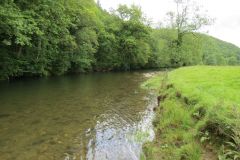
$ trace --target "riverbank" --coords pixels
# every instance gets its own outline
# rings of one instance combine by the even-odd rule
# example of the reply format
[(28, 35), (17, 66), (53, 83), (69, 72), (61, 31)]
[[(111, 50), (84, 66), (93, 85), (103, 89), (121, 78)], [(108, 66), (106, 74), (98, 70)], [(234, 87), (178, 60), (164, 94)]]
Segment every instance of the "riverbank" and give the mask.
[(164, 159), (168, 160), (172, 159), (177, 160), (198, 160), (202, 159), (211, 160), (218, 159), (222, 160), (233, 159), (240, 160), (240, 97), (239, 93), (240, 87), (240, 67), (219, 67), (197, 66), (195, 67), (187, 67), (178, 69), (152, 78), (143, 84), (143, 87), (150, 89), (155, 89), (159, 90), (159, 96), (160, 104), (156, 112), (156, 116), (153, 123), (155, 127), (156, 136), (154, 141), (146, 144), (144, 147), (146, 159), (151, 160), (159, 160)]

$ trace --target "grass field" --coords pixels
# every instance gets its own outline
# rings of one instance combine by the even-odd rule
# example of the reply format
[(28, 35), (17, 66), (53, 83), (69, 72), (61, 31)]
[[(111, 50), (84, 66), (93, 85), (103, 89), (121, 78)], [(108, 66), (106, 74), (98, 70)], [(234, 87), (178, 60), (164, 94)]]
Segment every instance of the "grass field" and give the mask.
[[(188, 67), (177, 69), (168, 73), (161, 74), (149, 80), (143, 84), (143, 87), (151, 89), (159, 89), (160, 105), (157, 110), (155, 121), (153, 122), (156, 130), (156, 137), (154, 141), (146, 144), (144, 148), (146, 156), (148, 160), (159, 160), (163, 159), (170, 160), (199, 160), (203, 159), (210, 160), (218, 159), (223, 160), (233, 159), (238, 160), (240, 159), (240, 67), (222, 67), (200, 66)], [(166, 99), (161, 97), (167, 97)]]

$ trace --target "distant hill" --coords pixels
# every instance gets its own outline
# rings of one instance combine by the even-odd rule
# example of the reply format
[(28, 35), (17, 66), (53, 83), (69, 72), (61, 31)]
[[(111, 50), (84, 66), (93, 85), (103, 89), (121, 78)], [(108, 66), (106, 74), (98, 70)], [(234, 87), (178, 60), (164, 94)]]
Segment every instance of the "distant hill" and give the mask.
[(198, 34), (201, 36), (202, 40), (202, 49), (204, 57), (204, 63), (207, 64), (220, 64), (218, 65), (224, 64), (235, 65), (240, 64), (240, 48), (232, 44), (218, 39), (208, 35), (202, 34)]
[[(203, 64), (210, 65), (240, 65), (240, 48), (230, 43), (226, 42), (205, 34), (199, 33), (190, 33), (185, 36), (183, 42), (183, 43), (180, 55), (175, 53), (177, 52), (173, 50), (171, 46), (172, 41), (176, 39), (177, 37), (176, 31), (169, 29), (157, 29), (152, 32), (151, 40), (153, 56), (152, 56), (149, 64), (153, 64), (155, 65), (150, 67), (173, 67), (193, 65)], [(173, 64), (173, 60), (175, 62), (179, 61), (179, 64)]]

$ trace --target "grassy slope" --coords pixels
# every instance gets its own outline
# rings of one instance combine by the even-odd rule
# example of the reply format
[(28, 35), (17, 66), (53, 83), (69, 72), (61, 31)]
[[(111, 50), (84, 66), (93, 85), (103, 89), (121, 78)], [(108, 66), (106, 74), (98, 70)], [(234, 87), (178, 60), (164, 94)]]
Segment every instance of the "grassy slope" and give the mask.
[[(154, 122), (154, 126), (156, 127), (156, 138), (154, 142), (145, 145), (145, 152), (148, 160), (155, 159), (172, 159), (176, 160), (185, 159), (193, 160), (206, 159), (217, 159), (217, 157), (223, 160), (228, 158), (233, 159), (235, 157), (240, 156), (240, 127), (240, 97), (239, 93), (240, 87), (240, 67), (216, 67), (199, 66), (195, 67), (188, 67), (175, 70), (164, 76), (159, 76), (149, 80), (144, 85), (145, 87), (152, 88), (160, 88), (160, 95), (168, 95), (167, 99), (161, 101), (160, 106), (157, 111), (157, 115)], [(221, 145), (225, 147), (225, 150), (221, 149)], [(240, 159), (239, 157), (235, 159)]]

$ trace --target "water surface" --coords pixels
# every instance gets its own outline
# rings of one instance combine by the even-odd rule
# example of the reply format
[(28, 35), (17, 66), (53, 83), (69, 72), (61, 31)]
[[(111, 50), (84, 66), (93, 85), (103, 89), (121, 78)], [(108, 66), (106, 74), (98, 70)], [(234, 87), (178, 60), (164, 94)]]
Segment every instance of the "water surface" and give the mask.
[(4, 82), (0, 83), (0, 159), (7, 160), (86, 160), (136, 160), (140, 159), (142, 143), (153, 138), (154, 134), (152, 128), (151, 122), (153, 115), (152, 108), (155, 104), (155, 96), (140, 88), (140, 83), (145, 80), (144, 73), (138, 72), (132, 73), (106, 73), (75, 76), (67, 76), (51, 78), (28, 80), (22, 80), (9, 83)]

